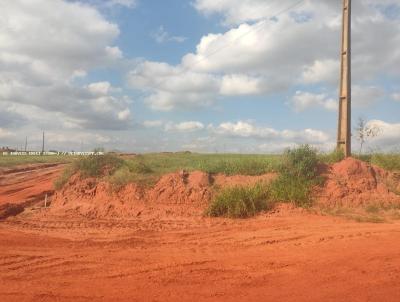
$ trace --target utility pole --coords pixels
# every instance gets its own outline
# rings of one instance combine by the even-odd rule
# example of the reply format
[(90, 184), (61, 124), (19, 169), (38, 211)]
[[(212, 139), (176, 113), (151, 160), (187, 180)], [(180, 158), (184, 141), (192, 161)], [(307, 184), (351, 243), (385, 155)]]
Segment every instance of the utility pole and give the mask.
[(26, 153), (27, 149), (27, 135), (26, 137), (25, 144), (25, 148), (24, 150)]
[(343, 16), (342, 37), (341, 60), (340, 91), (339, 89), (339, 105), (338, 126), (337, 145), (337, 149), (343, 151), (346, 157), (351, 156), (351, 0), (343, 0)]
[(44, 150), (45, 138), (45, 134), (43, 131), (42, 144), (42, 156), (44, 154)]

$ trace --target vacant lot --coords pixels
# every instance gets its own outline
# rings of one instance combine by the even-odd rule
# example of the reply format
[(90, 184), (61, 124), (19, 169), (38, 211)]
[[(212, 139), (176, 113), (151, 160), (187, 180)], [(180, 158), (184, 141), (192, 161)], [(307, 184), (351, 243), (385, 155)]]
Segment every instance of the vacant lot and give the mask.
[[(282, 163), (282, 156), (203, 155), (180, 153), (123, 157), (123, 162), (117, 162), (117, 169), (97, 183), (91, 178), (86, 179), (84, 187), (77, 178), (58, 195), (54, 205), (43, 209), (43, 192), (53, 190), (52, 184), (59, 176), (64, 166), (51, 164), (37, 164), (3, 169), (1, 174), (0, 197), (4, 200), (18, 196), (17, 202), (24, 202), (36, 195), (36, 203), (17, 216), (0, 221), (0, 301), (226, 301), (398, 301), (400, 294), (400, 220), (399, 209), (390, 208), (394, 215), (387, 220), (350, 219), (352, 214), (339, 209), (324, 210), (295, 208), (292, 204), (277, 204), (273, 209), (248, 219), (211, 218), (204, 215), (205, 203), (197, 203), (198, 197), (208, 193), (204, 186), (224, 186), (230, 183), (243, 184), (256, 180), (270, 180)], [(125, 169), (128, 176), (142, 175), (144, 180), (162, 178), (147, 195), (131, 184), (121, 191), (107, 193), (102, 181), (108, 182), (115, 173)], [(131, 201), (132, 216), (76, 215), (86, 210), (90, 214), (92, 204), (107, 214), (118, 204), (108, 196), (119, 196), (122, 210)], [(182, 170), (191, 171), (202, 170), (213, 174), (212, 182), (205, 172), (163, 174)], [(366, 209), (369, 214), (378, 215), (382, 209), (370, 206)], [(81, 164), (82, 171), (97, 173), (96, 169)], [(73, 198), (81, 195), (85, 203)], [(330, 176), (328, 182), (337, 181)], [(68, 202), (73, 203), (68, 209)]]

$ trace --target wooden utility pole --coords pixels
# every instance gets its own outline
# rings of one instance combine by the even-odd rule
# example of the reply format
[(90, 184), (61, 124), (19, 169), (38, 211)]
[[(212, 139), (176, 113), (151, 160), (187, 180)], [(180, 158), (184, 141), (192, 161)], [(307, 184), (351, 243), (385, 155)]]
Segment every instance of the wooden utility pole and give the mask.
[(343, 0), (343, 16), (342, 37), (341, 60), (341, 70), (340, 81), (339, 102), (338, 129), (337, 142), (337, 149), (343, 151), (346, 157), (351, 156), (351, 0)]

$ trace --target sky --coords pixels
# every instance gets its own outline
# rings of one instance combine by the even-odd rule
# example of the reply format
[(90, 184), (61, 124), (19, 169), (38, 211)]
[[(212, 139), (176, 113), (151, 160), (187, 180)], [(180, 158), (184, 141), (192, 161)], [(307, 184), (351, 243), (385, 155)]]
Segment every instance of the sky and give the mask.
[[(46, 150), (89, 151), (96, 147), (127, 152), (157, 152), (186, 150), (196, 152), (275, 153), (300, 144), (310, 144), (322, 151), (333, 150), (336, 140), (342, 0), (61, 0), (0, 0), (0, 145), (23, 149), (27, 136), (29, 150), (40, 150), (43, 130), (46, 137)], [(353, 39), (352, 76), (353, 128), (361, 117), (372, 127), (379, 127), (379, 135), (368, 142), (366, 151), (400, 151), (400, 0), (353, 0), (352, 35)], [(353, 146), (356, 151), (358, 144), (353, 130)]]

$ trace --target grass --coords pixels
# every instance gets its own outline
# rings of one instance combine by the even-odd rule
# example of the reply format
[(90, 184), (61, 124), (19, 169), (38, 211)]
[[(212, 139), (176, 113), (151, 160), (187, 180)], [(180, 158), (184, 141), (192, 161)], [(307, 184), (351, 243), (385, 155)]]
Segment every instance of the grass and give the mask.
[(272, 209), (275, 203), (269, 198), (269, 191), (267, 185), (260, 183), (253, 186), (245, 187), (247, 186), (239, 186), (223, 188), (210, 205), (206, 212), (206, 214), (212, 217), (244, 218), (251, 217), (262, 211)]
[(271, 197), (276, 201), (283, 202), (291, 202), (300, 207), (308, 207), (312, 205), (311, 192), (313, 186), (320, 184), (321, 181), (317, 175), (317, 169), (319, 161), (316, 150), (307, 145), (304, 145), (294, 149), (289, 149), (284, 153), (280, 169), (280, 173), (277, 179), (271, 183), (270, 188)]
[(54, 181), (54, 187), (58, 190), (62, 188), (68, 181), (72, 175), (78, 172), (80, 173), (81, 178), (86, 178), (90, 177), (101, 178), (105, 176), (109, 176), (114, 174), (124, 163), (122, 159), (116, 156), (109, 154), (98, 156), (98, 155), (80, 158), (76, 160), (69, 166), (65, 169), (59, 178)]
[(28, 155), (14, 156), (10, 156), (0, 155), (0, 167), (13, 167), (18, 165), (22, 165), (38, 163), (68, 163), (72, 162), (78, 158), (75, 156), (54, 155), (34, 156)]
[(398, 153), (371, 153), (373, 154), (355, 155), (353, 156), (358, 159), (369, 163), (380, 167), (388, 171), (396, 171), (400, 172), (400, 154)]

